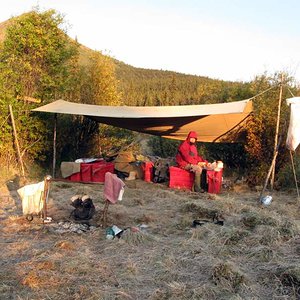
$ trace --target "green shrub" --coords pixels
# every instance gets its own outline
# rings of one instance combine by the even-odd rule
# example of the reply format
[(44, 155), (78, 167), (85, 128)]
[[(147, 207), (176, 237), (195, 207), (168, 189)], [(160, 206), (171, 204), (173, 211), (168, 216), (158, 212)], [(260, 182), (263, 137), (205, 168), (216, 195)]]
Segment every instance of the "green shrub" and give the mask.
[[(295, 187), (295, 182), (293, 170), (291, 161), (289, 161), (281, 168), (278, 174), (278, 178), (277, 183), (278, 187), (286, 188), (290, 188)], [(294, 162), (295, 170), (298, 184), (299, 186), (300, 174), (300, 158), (296, 151), (296, 154), (294, 158)]]
[(182, 141), (168, 139), (159, 137), (158, 136), (155, 136), (151, 137), (148, 143), (148, 145), (152, 148), (154, 156), (164, 157), (162, 158), (171, 157), (175, 157), (178, 147), (181, 142)]

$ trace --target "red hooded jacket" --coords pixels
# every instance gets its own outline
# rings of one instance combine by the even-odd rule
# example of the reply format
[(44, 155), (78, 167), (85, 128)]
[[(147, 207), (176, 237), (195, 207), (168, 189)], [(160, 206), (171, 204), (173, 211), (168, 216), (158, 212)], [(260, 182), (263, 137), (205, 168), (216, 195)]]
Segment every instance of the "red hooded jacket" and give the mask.
[(190, 131), (185, 141), (182, 142), (179, 147), (176, 156), (176, 161), (179, 166), (179, 167), (184, 168), (187, 164), (191, 164), (195, 165), (199, 162), (207, 162), (202, 157), (198, 155), (197, 146), (196, 148), (196, 143), (190, 143), (190, 138), (195, 138), (197, 141), (197, 133), (194, 131)]

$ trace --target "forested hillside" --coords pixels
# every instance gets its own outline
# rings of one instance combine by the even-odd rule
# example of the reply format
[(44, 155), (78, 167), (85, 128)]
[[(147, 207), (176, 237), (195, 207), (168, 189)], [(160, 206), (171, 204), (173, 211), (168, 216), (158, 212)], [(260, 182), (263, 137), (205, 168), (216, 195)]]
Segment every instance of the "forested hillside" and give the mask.
[[(133, 67), (103, 54), (99, 51), (94, 51), (69, 38), (63, 16), (54, 10), (41, 11), (35, 10), (0, 24), (0, 144), (0, 161), (6, 170), (19, 168), (13, 136), (11, 119), (8, 106), (12, 106), (20, 143), (21, 155), (25, 164), (26, 172), (30, 172), (34, 163), (49, 167), (52, 157), (53, 116), (30, 113), (31, 109), (39, 105), (61, 99), (75, 102), (102, 105), (128, 105), (149, 106), (221, 103), (246, 99), (255, 96), (253, 117), (247, 125), (246, 143), (242, 145), (200, 145), (205, 153), (216, 154), (229, 166), (246, 169), (253, 183), (259, 180), (266, 172), (273, 155), (274, 132), (277, 116), (279, 89), (281, 77), (279, 73), (273, 74), (259, 74), (250, 82), (231, 82), (161, 70), (152, 70)], [(58, 119), (59, 134), (57, 138), (57, 156), (58, 162), (96, 154), (100, 144), (119, 147), (132, 141), (133, 133), (97, 124), (87, 119), (81, 117), (61, 115)], [(299, 93), (299, 87), (289, 75), (285, 74), (284, 80), (283, 99)], [(283, 150), (288, 116), (288, 107), (283, 105), (282, 110), (281, 127), (282, 137), (280, 147)], [(286, 152), (282, 150), (279, 154), (278, 172), (286, 163)], [(169, 142), (159, 140), (159, 146), (166, 144), (165, 154), (172, 154), (167, 148), (173, 149)], [(38, 105), (25, 99), (37, 99)]]
[(199, 104), (208, 103), (228, 102), (239, 99), (245, 99), (251, 95), (249, 88), (249, 84), (241, 82), (231, 82), (212, 79), (205, 77), (190, 75), (168, 71), (137, 68), (130, 66), (116, 60), (116, 76), (119, 81), (119, 88), (122, 94), (124, 103), (128, 105), (148, 106)]

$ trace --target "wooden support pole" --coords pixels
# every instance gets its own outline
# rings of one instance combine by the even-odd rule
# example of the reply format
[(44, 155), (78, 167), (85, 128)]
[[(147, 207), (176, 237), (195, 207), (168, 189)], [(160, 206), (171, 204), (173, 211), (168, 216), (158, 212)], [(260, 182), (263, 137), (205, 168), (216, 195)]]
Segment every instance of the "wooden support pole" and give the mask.
[(23, 162), (20, 150), (17, 134), (14, 118), (13, 113), (12, 107), (13, 106), (9, 105), (9, 109), (12, 123), (14, 135), (15, 141), (16, 146), (18, 155), (19, 162), (21, 166), (22, 176), (25, 177), (25, 171)]
[(44, 220), (47, 219), (47, 200), (49, 191), (51, 176), (47, 175), (44, 179), (44, 185), (43, 200), (42, 198), (43, 202), (43, 218)]
[(54, 117), (54, 122), (53, 139), (53, 158), (52, 173), (52, 177), (55, 178), (56, 168), (56, 144), (57, 128), (57, 114), (55, 114)]
[(107, 225), (107, 218), (108, 210), (110, 203), (110, 201), (106, 199), (105, 202), (104, 208), (102, 214), (101, 221), (102, 219), (102, 225), (104, 229)]
[[(276, 130), (275, 135), (274, 148), (274, 152), (273, 156), (275, 157), (275, 153), (277, 152), (278, 139), (280, 122), (281, 106), (282, 101), (283, 83), (283, 74), (281, 74), (281, 79), (279, 95), (278, 107), (277, 116)], [(276, 159), (274, 162), (274, 166), (271, 172), (271, 178), (270, 182), (271, 190), (273, 190), (275, 175)], [(277, 157), (277, 154), (276, 155)]]
[(274, 170), (275, 166), (276, 159), (277, 157), (278, 151), (276, 151), (274, 156), (270, 167), (265, 181), (263, 188), (260, 194), (260, 201), (265, 191), (268, 184), (269, 179), (272, 171)]

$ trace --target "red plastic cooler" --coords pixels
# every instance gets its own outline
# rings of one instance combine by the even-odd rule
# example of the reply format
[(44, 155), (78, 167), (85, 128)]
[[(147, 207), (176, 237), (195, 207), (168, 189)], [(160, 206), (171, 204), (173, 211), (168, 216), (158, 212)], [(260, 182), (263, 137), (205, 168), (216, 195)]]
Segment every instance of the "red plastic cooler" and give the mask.
[(107, 162), (105, 161), (100, 161), (102, 162), (94, 163), (92, 165), (92, 181), (95, 182), (104, 182), (105, 180), (105, 174), (108, 172), (114, 173), (114, 163)]
[(193, 186), (194, 180), (194, 173), (190, 172), (180, 168), (171, 166), (172, 167), (169, 167), (170, 176), (169, 187), (172, 188), (183, 189), (187, 189), (191, 190)]

